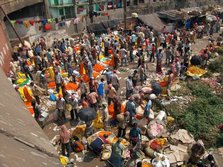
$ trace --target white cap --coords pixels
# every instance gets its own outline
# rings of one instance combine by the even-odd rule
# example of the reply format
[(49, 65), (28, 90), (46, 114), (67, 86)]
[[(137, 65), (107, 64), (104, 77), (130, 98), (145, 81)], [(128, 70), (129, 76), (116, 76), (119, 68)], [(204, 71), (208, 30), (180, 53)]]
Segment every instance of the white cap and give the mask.
[(157, 98), (158, 97), (154, 94), (150, 94), (149, 97), (149, 99), (153, 100)]

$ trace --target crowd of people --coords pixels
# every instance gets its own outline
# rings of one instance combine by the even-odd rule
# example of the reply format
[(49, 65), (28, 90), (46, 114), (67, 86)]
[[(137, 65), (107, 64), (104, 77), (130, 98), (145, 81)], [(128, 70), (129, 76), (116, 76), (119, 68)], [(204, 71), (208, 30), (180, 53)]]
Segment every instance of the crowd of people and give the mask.
[[(116, 136), (126, 138), (126, 129), (130, 127), (129, 140), (132, 146), (132, 151), (141, 149), (141, 138), (142, 132), (137, 125), (136, 107), (140, 105), (145, 101), (144, 110), (142, 117), (151, 122), (151, 110), (155, 104), (154, 100), (158, 98), (161, 92), (157, 92), (152, 89), (147, 97), (141, 89), (145, 84), (150, 74), (149, 70), (155, 62), (157, 75), (163, 76), (167, 76), (168, 80), (167, 88), (169, 89), (174, 79), (184, 76), (185, 72), (190, 64), (191, 56), (191, 45), (195, 42), (195, 38), (200, 36), (200, 28), (195, 24), (191, 30), (181, 29), (176, 29), (170, 33), (164, 26), (160, 32), (156, 32), (147, 26), (139, 25), (130, 33), (126, 34), (123, 28), (119, 28), (114, 31), (108, 30), (108, 33), (97, 36), (94, 34), (82, 33), (78, 45), (70, 39), (55, 39), (51, 47), (47, 47), (44, 37), (33, 43), (30, 47), (24, 46), (15, 46), (14, 53), (10, 64), (11, 70), (8, 76), (17, 91), (19, 87), (16, 82), (19, 77), (18, 72), (24, 73), (26, 77), (30, 79), (29, 85), (32, 92), (32, 98), (31, 100), (34, 112), (34, 118), (38, 121), (41, 114), (41, 96), (49, 96), (48, 85), (50, 81), (55, 81), (55, 88), (54, 93), (58, 94), (56, 100), (56, 107), (58, 119), (63, 121), (68, 119), (67, 108), (67, 104), (71, 105), (70, 114), (70, 121), (81, 121), (78, 114), (80, 108), (92, 108), (96, 111), (100, 110), (103, 120), (104, 130), (109, 130), (111, 119), (117, 120), (118, 131)], [(69, 157), (71, 152), (71, 147), (69, 143), (71, 135), (66, 126), (62, 124), (60, 134), (62, 149), (62, 154)], [(210, 37), (210, 43), (200, 57), (200, 64), (205, 66), (210, 56), (209, 52), (212, 46), (212, 36), (215, 24), (208, 24), (201, 33), (207, 33)], [(126, 90), (124, 99), (120, 95), (121, 82), (119, 79), (119, 68), (128, 66), (135, 67), (130, 75), (129, 73), (125, 83)], [(111, 147), (113, 153), (110, 160), (115, 167), (121, 167), (122, 161), (121, 155), (122, 149), (119, 141)], [(98, 78), (93, 78), (94, 66), (101, 63), (102, 55), (106, 58), (111, 58), (111, 62), (101, 73)], [(78, 85), (76, 91), (69, 93), (64, 86), (67, 81)], [(86, 138), (92, 134), (92, 121), (86, 122)], [(108, 106), (114, 104), (114, 113), (113, 117), (109, 116)], [(124, 111), (122, 113), (122, 101), (127, 100)], [(89, 79), (81, 78), (85, 73)], [(214, 31), (219, 32), (220, 28), (217, 26)], [(121, 113), (125, 119), (119, 119)], [(51, 74), (53, 73), (54, 78), (50, 78)], [(170, 91), (167, 91), (167, 95), (170, 96)], [(68, 74), (64, 77), (64, 73)]]

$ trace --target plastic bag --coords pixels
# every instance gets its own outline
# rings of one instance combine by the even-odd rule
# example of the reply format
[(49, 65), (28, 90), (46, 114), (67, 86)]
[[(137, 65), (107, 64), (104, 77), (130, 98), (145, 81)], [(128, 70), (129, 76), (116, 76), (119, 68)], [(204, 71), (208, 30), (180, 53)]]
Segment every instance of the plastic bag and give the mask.
[(104, 127), (103, 123), (102, 116), (99, 111), (98, 113), (97, 111), (97, 116), (95, 120), (93, 122), (93, 127), (97, 129), (102, 129)]
[(65, 156), (60, 156), (60, 161), (63, 166), (66, 166), (69, 161), (69, 159)]
[(107, 160), (111, 157), (112, 151), (112, 146), (108, 144), (104, 144), (106, 145), (103, 145), (103, 148), (101, 156), (101, 160)]
[(57, 99), (55, 95), (54, 94), (50, 94), (50, 98), (49, 96), (50, 101), (56, 101)]
[(154, 153), (156, 157), (156, 158), (152, 160), (152, 163), (153, 167), (170, 167), (170, 163), (168, 159), (167, 160), (167, 156), (163, 155), (165, 154)]

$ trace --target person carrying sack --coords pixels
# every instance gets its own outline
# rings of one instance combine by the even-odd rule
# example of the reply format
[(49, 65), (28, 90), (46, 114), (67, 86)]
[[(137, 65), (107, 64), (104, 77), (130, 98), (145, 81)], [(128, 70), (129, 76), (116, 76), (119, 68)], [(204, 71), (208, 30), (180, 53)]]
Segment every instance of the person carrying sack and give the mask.
[(132, 144), (134, 146), (139, 142), (140, 144), (141, 138), (142, 137), (141, 134), (142, 134), (140, 128), (138, 128), (137, 123), (134, 123), (132, 129), (130, 130), (129, 137)]

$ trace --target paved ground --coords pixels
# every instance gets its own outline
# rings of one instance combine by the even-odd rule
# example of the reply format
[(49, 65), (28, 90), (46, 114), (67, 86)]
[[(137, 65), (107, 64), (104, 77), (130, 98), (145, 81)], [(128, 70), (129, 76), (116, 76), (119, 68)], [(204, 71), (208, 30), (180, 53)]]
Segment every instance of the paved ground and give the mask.
[[(72, 154), (71, 157), (74, 161), (76, 166), (81, 167), (85, 167), (88, 165), (92, 167), (99, 167), (108, 166), (93, 154), (88, 152), (89, 153), (83, 154), (82, 153), (76, 154)], [(120, 80), (121, 85), (119, 93), (125, 95), (123, 94), (125, 91), (125, 82), (127, 77), (129, 73), (135, 69), (136, 69), (136, 64), (131, 64), (127, 67), (123, 67), (128, 69), (127, 70), (127, 71), (119, 74)], [(58, 135), (58, 128), (56, 124), (55, 123), (51, 123), (47, 125), (43, 129), (51, 141), (54, 137), (56, 136), (54, 135)], [(208, 37), (205, 37), (205, 38), (197, 40), (195, 44), (192, 44), (192, 53), (197, 53), (202, 49), (208, 44)], [(155, 71), (155, 64), (153, 63), (149, 63), (148, 66), (148, 72), (147, 70), (148, 75), (149, 75)], [(220, 150), (216, 151), (216, 157), (218, 157), (219, 162), (222, 158), (223, 153), (223, 149), (218, 149)], [(68, 127), (73, 127), (78, 123), (74, 122), (69, 122), (69, 121), (66, 123)], [(222, 155), (219, 154), (222, 153)], [(223, 162), (221, 163), (222, 165), (223, 163)]]

